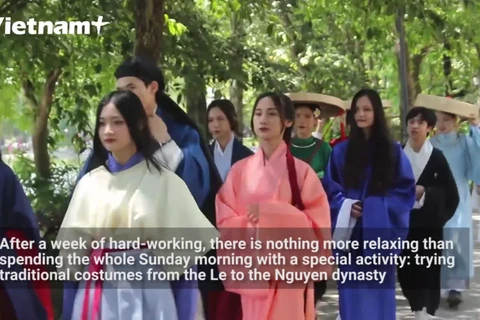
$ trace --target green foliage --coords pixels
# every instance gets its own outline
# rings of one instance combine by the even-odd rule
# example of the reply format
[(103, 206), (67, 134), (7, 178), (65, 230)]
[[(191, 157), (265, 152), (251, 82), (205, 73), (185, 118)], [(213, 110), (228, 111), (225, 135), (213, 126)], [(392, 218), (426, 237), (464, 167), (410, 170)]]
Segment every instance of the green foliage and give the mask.
[[(412, 80), (422, 92), (443, 96), (446, 86), (465, 91), (464, 101), (477, 102), (479, 88), (472, 84), (472, 78), (480, 75), (480, 18), (480, 3), (473, 1), (405, 1), (351, 0), (347, 1), (305, 0), (287, 1), (211, 0), (166, 1), (162, 66), (167, 82), (167, 92), (192, 114), (202, 128), (206, 126), (202, 108), (213, 98), (230, 98), (233, 80), (241, 84), (244, 107), (241, 116), (248, 127), (253, 101), (258, 94), (266, 90), (290, 91), (305, 90), (333, 95), (346, 100), (362, 87), (373, 87), (381, 93), (383, 99), (393, 100), (393, 108), (387, 111), (393, 133), (398, 136), (401, 126), (398, 116), (400, 100), (395, 19), (399, 9), (405, 9), (405, 26)], [(34, 17), (38, 20), (94, 20), (99, 14), (112, 23), (103, 28), (102, 35), (80, 36), (3, 36), (0, 63), (3, 67), (0, 77), (0, 132), (11, 134), (14, 128), (34, 134), (38, 107), (31, 101), (42, 102), (47, 75), (55, 68), (61, 68), (62, 73), (56, 85), (48, 121), (50, 152), (66, 145), (79, 153), (85, 150), (85, 137), (92, 135), (92, 122), (99, 99), (114, 87), (113, 71), (116, 65), (132, 52), (135, 38), (135, 1), (98, 0), (90, 1), (37, 0), (32, 2), (3, 0), (0, 5), (6, 16), (21, 20)], [(15, 165), (29, 191), (38, 212), (60, 212), (65, 197), (56, 195), (54, 185), (66, 183), (60, 177), (68, 176), (67, 171), (78, 172), (78, 167), (52, 162), (53, 178), (48, 182), (31, 177), (35, 171), (30, 160), (19, 158)], [(452, 68), (447, 80), (444, 70), (446, 57), (451, 61)], [(331, 139), (336, 131), (331, 129), (324, 138)], [(27, 98), (25, 88), (34, 93)], [(418, 75), (412, 74), (418, 66)]]
[(48, 237), (57, 233), (67, 209), (70, 197), (73, 191), (75, 180), (78, 173), (78, 167), (62, 161), (54, 161), (52, 168), (52, 176), (51, 180), (45, 180), (39, 177), (35, 172), (35, 167), (32, 160), (22, 153), (17, 153), (12, 168), (18, 177), (26, 193), (30, 200), (39, 221), (41, 231), (44, 237)]

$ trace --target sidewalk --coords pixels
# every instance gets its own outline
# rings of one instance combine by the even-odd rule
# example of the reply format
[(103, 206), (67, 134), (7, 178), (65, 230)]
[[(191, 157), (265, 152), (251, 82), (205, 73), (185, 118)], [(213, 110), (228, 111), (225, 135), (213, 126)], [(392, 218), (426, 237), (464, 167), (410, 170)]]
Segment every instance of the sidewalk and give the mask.
[[(444, 299), (434, 319), (449, 320), (480, 320), (480, 242), (475, 242), (474, 260), (475, 276), (473, 280), (470, 284), (470, 289), (463, 293), (464, 302), (459, 307), (457, 311), (450, 311)], [(338, 294), (334, 283), (329, 283), (328, 289), (320, 306), (319, 311), (318, 320), (335, 320), (338, 313)], [(397, 319), (400, 320), (414, 319), (407, 302), (397, 283)], [(474, 214), (474, 240), (477, 240), (477, 233), (480, 227), (480, 215)]]

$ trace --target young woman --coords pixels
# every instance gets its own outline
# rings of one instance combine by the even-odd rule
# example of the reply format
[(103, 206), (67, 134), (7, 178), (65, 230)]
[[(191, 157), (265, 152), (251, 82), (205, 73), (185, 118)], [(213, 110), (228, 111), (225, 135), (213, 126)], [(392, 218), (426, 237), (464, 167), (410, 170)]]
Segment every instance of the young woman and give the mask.
[[(269, 238), (263, 234), (269, 229), (285, 228), (284, 238), (288, 238), (289, 228), (298, 228), (313, 240), (324, 241), (330, 239), (330, 221), (329, 206), (320, 180), (311, 167), (303, 161), (296, 159), (291, 155), (287, 146), (291, 136), (294, 114), (292, 103), (288, 97), (273, 93), (266, 93), (259, 96), (254, 105), (252, 117), (252, 127), (259, 141), (260, 148), (255, 155), (237, 162), (232, 168), (216, 199), (217, 215), (217, 222), (220, 229), (221, 236), (228, 239), (232, 231), (237, 234), (256, 234), (258, 239)], [(259, 280), (243, 286), (235, 282), (224, 281), (226, 289), (241, 295), (243, 315), (244, 319), (269, 320), (295, 319), (299, 320), (314, 319), (315, 315), (313, 292), (313, 283), (292, 285), (289, 289), (282, 281), (263, 281)], [(315, 267), (317, 271), (330, 271), (329, 266)], [(319, 255), (330, 255), (328, 251), (320, 250)], [(232, 252), (225, 250), (223, 254), (229, 256)], [(229, 265), (220, 267), (228, 270)], [(241, 269), (242, 266), (234, 266)], [(283, 265), (278, 267), (284, 269)]]
[[(469, 183), (472, 179), (476, 184), (480, 184), (480, 123), (478, 119), (478, 107), (448, 98), (421, 95), (417, 98), (416, 105), (423, 99), (425, 107), (436, 110), (437, 120), (435, 136), (430, 140), (433, 147), (440, 149), (446, 157), (455, 179), (459, 194), (460, 202), (454, 215), (445, 225), (444, 234), (444, 240), (453, 240), (456, 245), (454, 249), (445, 251), (444, 255), (456, 257), (455, 268), (442, 267), (443, 289), (450, 307), (455, 309), (462, 301), (461, 292), (467, 288), (467, 280), (473, 276), (473, 251), (472, 212)], [(469, 120), (470, 126), (468, 135), (458, 134), (459, 117), (456, 111), (469, 107), (472, 112)], [(452, 114), (445, 111), (451, 109)], [(438, 111), (443, 104), (442, 111)]]
[[(447, 161), (442, 152), (432, 146), (428, 138), (436, 123), (435, 112), (424, 107), (415, 107), (408, 112), (406, 119), (409, 138), (404, 148), (406, 154), (412, 166), (417, 186), (417, 194), (415, 206), (410, 215), (409, 231), (408, 240), (421, 242), (430, 239), (438, 242), (443, 240), (443, 228), (447, 221), (451, 219), (457, 208), (459, 201), (459, 196), (454, 178)], [(429, 315), (434, 316), (440, 302), (441, 276), (441, 266), (438, 264), (430, 266), (423, 264), (410, 263), (398, 269), (398, 278), (403, 293), (409, 302), (411, 309), (415, 314), (415, 319), (419, 320), (428, 319)], [(416, 250), (405, 249), (401, 255), (413, 263), (415, 256), (430, 257), (442, 256), (442, 250), (434, 248), (428, 249), (423, 246)]]
[(405, 240), (408, 232), (410, 210), (414, 208), (415, 196), (415, 181), (411, 166), (400, 145), (394, 142), (390, 136), (381, 100), (377, 92), (370, 89), (363, 89), (354, 96), (352, 106), (353, 119), (348, 140), (334, 146), (326, 171), (323, 183), (329, 199), (334, 230), (333, 240), (338, 241), (357, 240), (361, 246), (357, 249), (353, 249), (348, 252), (336, 251), (340, 255), (349, 255), (353, 256), (351, 264), (339, 265), (340, 272), (351, 272), (357, 275), (366, 275), (380, 272), (386, 277), (382, 280), (375, 277), (370, 280), (352, 279), (338, 283), (340, 315), (340, 320), (396, 320), (396, 301), (395, 297), (396, 269), (395, 263), (363, 265), (355, 258), (378, 255), (388, 256), (392, 253), (399, 254), (402, 250), (384, 250), (368, 246), (364, 247), (364, 241), (392, 241)]
[(295, 136), (292, 140), (290, 148), (293, 156), (302, 160), (309, 164), (317, 174), (319, 178), (323, 178), (325, 168), (331, 153), (331, 148), (328, 143), (320, 139), (315, 138), (312, 134), (318, 119), (320, 110), (317, 105), (307, 104), (309, 105), (299, 104), (295, 106), (295, 127), (294, 125)]
[[(34, 241), (35, 245), (31, 248), (16, 248), (2, 245), (0, 249), (0, 257), (21, 257), (27, 260), (39, 256), (38, 245), (40, 241), (40, 236), (37, 220), (29, 201), (17, 177), (8, 165), (3, 162), (0, 152), (0, 241), (14, 239), (18, 239), (23, 242)], [(55, 316), (52, 304), (48, 281), (37, 280), (33, 281), (15, 280), (9, 280), (8, 272), (18, 275), (24, 272), (38, 277), (40, 272), (46, 272), (45, 267), (41, 265), (15, 264), (13, 268), (1, 263), (0, 268), (4, 278), (0, 283), (0, 319), (6, 319), (27, 320), (31, 319), (48, 320), (53, 320)]]
[(238, 128), (238, 121), (234, 106), (229, 100), (221, 100), (215, 100), (207, 107), (208, 125), (208, 130), (214, 139), (214, 142), (209, 146), (218, 170), (221, 176), (224, 182), (232, 165), (238, 161), (253, 154), (253, 152), (242, 144), (235, 136), (239, 135)]
[[(158, 143), (151, 134), (146, 113), (139, 98), (131, 91), (114, 91), (103, 99), (98, 108), (93, 144), (92, 170), (79, 179), (57, 239), (70, 241), (81, 237), (88, 242), (112, 237), (114, 241), (139, 239), (142, 246), (116, 250), (107, 244), (104, 250), (91, 247), (75, 253), (80, 257), (89, 256), (91, 261), (86, 271), (79, 265), (69, 265), (67, 272), (76, 281), (67, 285), (71, 290), (65, 290), (63, 319), (96, 319), (101, 320), (120, 319), (179, 319), (170, 282), (149, 278), (149, 269), (155, 272), (168, 271), (177, 272), (180, 278), (184, 271), (192, 266), (192, 260), (186, 265), (144, 265), (138, 260), (140, 256), (163, 257), (170, 255), (170, 250), (154, 251), (144, 247), (147, 241), (170, 241), (173, 237), (203, 241), (203, 251), (182, 250), (182, 254), (193, 258), (203, 254), (211, 248), (209, 240), (217, 235), (216, 230), (202, 213), (185, 183), (178, 175), (162, 167), (155, 159)], [(106, 255), (125, 255), (134, 258), (134, 262), (127, 265), (101, 265), (93, 259)], [(135, 280), (111, 279), (115, 274), (125, 274), (129, 272), (135, 274)], [(85, 275), (87, 271), (101, 277), (97, 282), (87, 278), (77, 279), (78, 273)], [(65, 256), (73, 252), (63, 249), (60, 254)], [(176, 231), (171, 232), (172, 228), (182, 228), (186, 232)]]

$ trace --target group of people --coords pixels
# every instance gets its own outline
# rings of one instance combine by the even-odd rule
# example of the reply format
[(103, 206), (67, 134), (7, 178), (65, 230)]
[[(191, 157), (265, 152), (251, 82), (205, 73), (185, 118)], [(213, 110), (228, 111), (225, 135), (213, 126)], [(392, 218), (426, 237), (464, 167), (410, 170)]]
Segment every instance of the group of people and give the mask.
[[(425, 319), (439, 308), (441, 288), (446, 289), (451, 308), (458, 306), (473, 274), (472, 217), (469, 182), (480, 185), (480, 129), (478, 114), (471, 114), (469, 134), (459, 134), (456, 127), (461, 117), (424, 100), (406, 115), (409, 139), (403, 147), (391, 137), (381, 98), (375, 90), (363, 89), (353, 97), (347, 116), (348, 138), (331, 145), (313, 135), (318, 118), (325, 113), (320, 102), (300, 101), (281, 93), (270, 92), (259, 95), (253, 106), (250, 124), (260, 146), (256, 154), (243, 145), (238, 134), (238, 119), (233, 104), (227, 100), (215, 100), (207, 107), (208, 129), (214, 143), (206, 144), (196, 125), (180, 107), (166, 95), (163, 75), (155, 64), (141, 57), (134, 57), (121, 64), (115, 71), (117, 89), (103, 98), (97, 110), (92, 152), (81, 171), (58, 235), (59, 240), (81, 238), (91, 241), (106, 236), (121, 240), (140, 238), (142, 242), (166, 240), (174, 236), (203, 241), (203, 250), (185, 249), (181, 254), (191, 257), (217, 255), (209, 240), (228, 236), (232, 230), (254, 235), (268, 228), (302, 228), (313, 241), (348, 240), (366, 241), (380, 239), (389, 241), (433, 239), (453, 240), (456, 245), (452, 250), (422, 249), (418, 252), (393, 248), (361, 248), (349, 251), (323, 249), (320, 255), (357, 256), (389, 255), (456, 256), (455, 268), (413, 264), (400, 268), (393, 264), (359, 265), (354, 258), (350, 264), (337, 266), (343, 271), (363, 272), (377, 270), (386, 274), (385, 282), (350, 280), (339, 284), (339, 320), (392, 320), (396, 318), (395, 286), (397, 279), (417, 319)], [(181, 278), (174, 280), (137, 281), (129, 285), (117, 279), (68, 281), (64, 284), (62, 319), (89, 320), (119, 320), (142, 319), (193, 320), (200, 315), (207, 320), (265, 320), (316, 319), (315, 304), (326, 292), (327, 280), (289, 288), (277, 281), (260, 281), (252, 286), (211, 278), (198, 282)], [(0, 166), (0, 197), (3, 237), (16, 237), (39, 241), (39, 236), (31, 207), (14, 173), (2, 162)], [(25, 284), (22, 295), (12, 282), (3, 282), (0, 291), (0, 308), (7, 319), (54, 319), (48, 284)], [(139, 248), (91, 248), (76, 254), (92, 257), (127, 254), (136, 257), (145, 253), (154, 256), (168, 256), (175, 250), (150, 250), (143, 246)], [(204, 270), (208, 276), (226, 268), (221, 265), (189, 265), (153, 266), (158, 271)], [(121, 271), (119, 266), (101, 265), (91, 262), (88, 271), (109, 270)], [(122, 267), (144, 273), (151, 267), (136, 264)], [(2, 247), (5, 255), (32, 255), (36, 252), (9, 251)], [(80, 271), (81, 266), (67, 266), (70, 274)], [(320, 266), (328, 275), (333, 266)], [(62, 249), (59, 255), (68, 255), (71, 251)], [(436, 134), (428, 139), (435, 127)]]

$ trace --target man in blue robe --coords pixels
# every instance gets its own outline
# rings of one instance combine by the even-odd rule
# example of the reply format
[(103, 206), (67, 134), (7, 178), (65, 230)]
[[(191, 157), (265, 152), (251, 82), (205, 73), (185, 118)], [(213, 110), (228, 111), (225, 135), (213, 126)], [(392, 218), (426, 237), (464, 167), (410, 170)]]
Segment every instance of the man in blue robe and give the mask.
[[(194, 122), (188, 116), (172, 99), (165, 94), (165, 82), (161, 70), (151, 61), (142, 57), (134, 57), (128, 59), (117, 68), (114, 74), (117, 81), (117, 88), (134, 92), (141, 100), (150, 119), (150, 126), (153, 135), (159, 143), (159, 150), (156, 154), (164, 160), (169, 169), (175, 172), (184, 180), (200, 208), (212, 224), (216, 226), (215, 209), (215, 196), (221, 185), (222, 181), (206, 144)], [(182, 279), (171, 283), (174, 292), (178, 313), (178, 320), (193, 320), (197, 311), (198, 301), (196, 286), (196, 282)], [(220, 308), (218, 302), (208, 297), (211, 291), (224, 291), (221, 281), (201, 281), (199, 285), (207, 320), (215, 318), (210, 315), (212, 308)], [(89, 157), (86, 162), (80, 174), (79, 179), (92, 168), (98, 166)], [(211, 267), (217, 273), (217, 266), (197, 266), (209, 276)], [(69, 296), (71, 300), (75, 290), (67, 290), (64, 294)], [(71, 314), (71, 307), (64, 303), (64, 310), (68, 310), (66, 314)], [(233, 305), (229, 308), (236, 309)], [(216, 252), (210, 252), (210, 256)]]
[[(28, 199), (18, 179), (10, 167), (3, 162), (0, 155), (0, 240), (17, 238), (21, 241), (34, 241), (38, 245), (40, 238), (39, 231), (35, 215)], [(48, 281), (13, 281), (8, 279), (0, 282), (0, 319), (7, 319), (28, 320), (32, 319), (45, 320), (53, 320), (53, 310)], [(0, 256), (4, 257), (11, 256), (32, 257), (39, 255), (38, 248), (32, 248), (26, 249), (1, 246)], [(42, 265), (24, 266), (16, 264), (11, 268), (5, 265), (0, 266), (1, 272), (14, 272), (18, 274), (24, 270), (45, 271)]]

